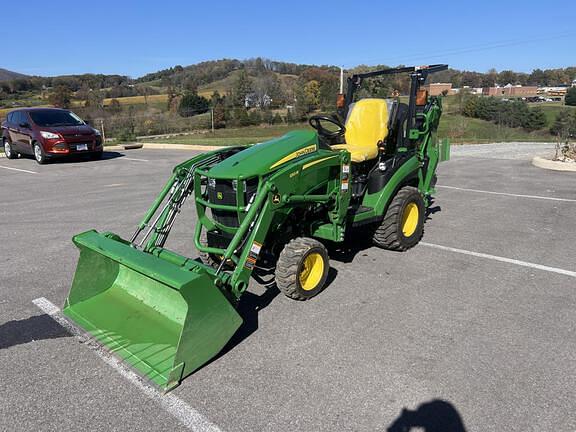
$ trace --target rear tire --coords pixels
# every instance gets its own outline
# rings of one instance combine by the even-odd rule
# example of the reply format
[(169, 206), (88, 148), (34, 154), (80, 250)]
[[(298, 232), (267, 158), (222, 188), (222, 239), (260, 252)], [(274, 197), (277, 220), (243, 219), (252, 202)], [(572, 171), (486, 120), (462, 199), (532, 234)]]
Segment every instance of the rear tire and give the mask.
[(399, 251), (404, 251), (416, 245), (422, 239), (425, 214), (425, 204), (422, 196), (419, 192), (417, 188), (406, 186), (399, 190), (391, 202), (382, 221), (373, 234), (373, 241), (375, 245), (385, 249)]
[(15, 159), (19, 156), (18, 155), (12, 148), (11, 144), (4, 138), (3, 141), (4, 152), (8, 160), (9, 159)]
[(329, 269), (329, 259), (327, 251), (324, 245), (315, 239), (300, 237), (292, 240), (286, 245), (280, 254), (277, 262), (275, 274), (276, 284), (279, 290), (288, 297), (298, 300), (308, 300), (321, 292), (325, 285)]
[(47, 159), (43, 149), (41, 145), (37, 142), (33, 144), (34, 157), (37, 163), (42, 165), (47, 163)]

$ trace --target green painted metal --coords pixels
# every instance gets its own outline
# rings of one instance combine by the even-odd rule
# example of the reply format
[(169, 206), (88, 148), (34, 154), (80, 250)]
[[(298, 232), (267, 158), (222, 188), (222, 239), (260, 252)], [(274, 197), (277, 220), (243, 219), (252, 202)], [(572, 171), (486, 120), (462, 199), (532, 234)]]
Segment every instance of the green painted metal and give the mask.
[[(248, 147), (243, 151), (236, 154), (223, 161), (216, 166), (210, 169), (210, 177), (218, 179), (229, 179), (233, 178), (242, 179), (265, 175), (274, 169), (272, 166), (279, 161), (291, 155), (302, 152), (299, 156), (305, 155), (315, 151), (318, 144), (317, 133), (307, 130), (296, 130), (288, 133), (278, 138)], [(315, 148), (307, 152), (302, 150), (311, 147)], [(296, 158), (287, 160), (286, 163), (292, 161)]]
[(381, 191), (371, 194), (366, 193), (363, 198), (362, 205), (372, 209), (372, 210), (355, 215), (353, 221), (357, 223), (363, 221), (380, 217), (383, 215), (389, 203), (400, 187), (406, 183), (406, 179), (413, 178), (413, 175), (419, 171), (421, 164), (417, 156), (413, 156), (404, 163), (394, 174)]
[(150, 254), (138, 251), (116, 236), (99, 234), (94, 230), (74, 236), (74, 242), (80, 250), (80, 256), (72, 287), (63, 310), (64, 314), (84, 329), (109, 350), (117, 355), (147, 378), (165, 390), (173, 388), (186, 376), (203, 365), (224, 347), (242, 323), (242, 319), (224, 293), (215, 285), (213, 276), (202, 265), (184, 258), (188, 266), (180, 266)]

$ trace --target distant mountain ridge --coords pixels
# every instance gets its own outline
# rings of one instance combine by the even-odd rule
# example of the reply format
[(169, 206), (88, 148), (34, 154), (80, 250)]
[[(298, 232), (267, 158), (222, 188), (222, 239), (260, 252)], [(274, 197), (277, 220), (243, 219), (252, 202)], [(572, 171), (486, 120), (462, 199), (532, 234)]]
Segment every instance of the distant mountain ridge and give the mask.
[(0, 69), (0, 81), (5, 81), (12, 80), (14, 79), (27, 77), (26, 75), (8, 70), (1, 68)]

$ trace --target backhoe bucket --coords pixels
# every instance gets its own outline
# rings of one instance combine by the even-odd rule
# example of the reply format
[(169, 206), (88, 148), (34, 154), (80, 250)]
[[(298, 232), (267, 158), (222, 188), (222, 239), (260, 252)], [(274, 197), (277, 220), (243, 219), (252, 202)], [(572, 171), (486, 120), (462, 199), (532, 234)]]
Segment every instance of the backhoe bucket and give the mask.
[(178, 385), (182, 379), (206, 363), (224, 347), (242, 323), (242, 319), (223, 293), (214, 283), (213, 277), (199, 264), (190, 266), (191, 259), (187, 261), (187, 268), (138, 250), (117, 236), (90, 231), (74, 236), (73, 241), (80, 250), (80, 256), (72, 287), (63, 310), (64, 314), (85, 330), (110, 351), (116, 354), (140, 373), (166, 391)]

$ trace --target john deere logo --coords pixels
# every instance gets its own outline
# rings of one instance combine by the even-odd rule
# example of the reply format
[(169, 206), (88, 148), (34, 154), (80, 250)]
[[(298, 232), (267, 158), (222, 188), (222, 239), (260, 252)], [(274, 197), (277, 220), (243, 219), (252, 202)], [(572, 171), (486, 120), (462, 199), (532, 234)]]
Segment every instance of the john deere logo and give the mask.
[(223, 198), (223, 193), (221, 192), (217, 192), (217, 198), (218, 200), (222, 200)]

